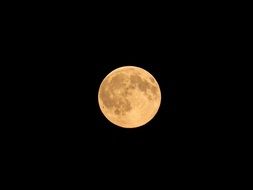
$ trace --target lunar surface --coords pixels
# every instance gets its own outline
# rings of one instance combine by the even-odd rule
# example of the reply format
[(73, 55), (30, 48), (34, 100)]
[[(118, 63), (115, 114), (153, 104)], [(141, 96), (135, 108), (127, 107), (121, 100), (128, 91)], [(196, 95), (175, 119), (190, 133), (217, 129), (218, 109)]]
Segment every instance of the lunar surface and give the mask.
[(142, 126), (149, 122), (157, 113), (160, 106), (161, 100), (161, 94), (159, 86), (156, 80), (150, 73), (143, 69), (138, 67), (132, 66), (125, 66), (116, 69), (109, 73), (104, 79), (101, 84), (99, 88), (98, 97), (99, 106), (102, 112), (107, 119), (114, 124), (121, 127), (126, 128), (134, 128)]

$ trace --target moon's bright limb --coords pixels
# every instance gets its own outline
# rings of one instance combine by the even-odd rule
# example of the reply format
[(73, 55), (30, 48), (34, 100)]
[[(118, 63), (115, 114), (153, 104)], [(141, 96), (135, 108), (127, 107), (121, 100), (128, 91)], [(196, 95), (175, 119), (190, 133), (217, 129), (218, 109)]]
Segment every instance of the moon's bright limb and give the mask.
[(109, 73), (104, 79), (101, 84), (99, 88), (98, 96), (98, 100), (100, 108), (105, 117), (111, 122), (116, 125), (125, 128), (132, 128), (139, 127), (149, 122), (156, 114), (160, 106), (161, 100), (161, 92), (158, 84), (154, 77), (150, 73), (143, 69), (138, 67), (132, 66), (125, 66), (116, 69)]

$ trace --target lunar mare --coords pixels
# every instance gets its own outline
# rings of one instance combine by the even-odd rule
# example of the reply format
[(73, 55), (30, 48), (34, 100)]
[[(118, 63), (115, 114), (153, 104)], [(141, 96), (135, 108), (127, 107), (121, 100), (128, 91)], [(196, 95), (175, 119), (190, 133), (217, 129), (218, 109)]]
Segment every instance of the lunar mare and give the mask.
[(150, 73), (143, 69), (138, 67), (132, 66), (125, 66), (114, 70), (107, 75), (102, 82), (99, 88), (98, 97), (99, 106), (102, 112), (107, 119), (114, 124), (121, 127), (128, 128), (132, 128), (139, 127), (146, 124), (148, 122), (155, 116), (159, 108), (161, 101), (161, 94), (159, 86), (156, 80)]

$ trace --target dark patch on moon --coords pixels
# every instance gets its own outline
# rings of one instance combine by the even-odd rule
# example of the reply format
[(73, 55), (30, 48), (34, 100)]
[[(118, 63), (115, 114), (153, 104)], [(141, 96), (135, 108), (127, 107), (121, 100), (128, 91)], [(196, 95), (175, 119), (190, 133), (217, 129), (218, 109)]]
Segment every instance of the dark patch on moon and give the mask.
[(141, 81), (142, 81), (141, 77), (135, 74), (134, 75), (130, 75), (130, 78), (131, 84), (137, 84)]
[(105, 80), (101, 86), (100, 93), (100, 97), (103, 103), (107, 108), (111, 108), (113, 105), (113, 100), (110, 96), (110, 94), (108, 90), (106, 88), (107, 84), (108, 86), (108, 81)]
[(110, 84), (110, 85), (112, 89), (117, 89), (121, 88), (123, 88), (121, 87), (125, 85), (123, 85), (125, 80), (126, 80), (126, 75), (124, 74), (120, 74), (122, 73), (118, 74), (112, 77)]
[(113, 112), (117, 115), (121, 114), (120, 113), (119, 109), (117, 109)]
[(119, 103), (114, 106), (115, 110), (114, 113), (117, 115), (124, 115), (128, 112), (132, 110), (132, 108), (130, 103), (126, 98), (124, 102), (122, 98), (121, 97)]
[(148, 95), (148, 99), (151, 100), (153, 100), (151, 95)]
[(150, 77), (149, 78), (152, 83), (156, 83), (155, 82), (154, 78)]
[(146, 90), (150, 88), (150, 85), (146, 80), (142, 81), (144, 80), (140, 81), (139, 85), (138, 86), (140, 90), (145, 92)]
[(157, 91), (158, 91), (157, 87), (153, 86), (151, 86), (151, 90), (154, 95), (157, 95)]
[(151, 85), (147, 80), (143, 79), (139, 76), (135, 74), (130, 76), (131, 84), (138, 85), (138, 87), (141, 91), (146, 92), (147, 89), (150, 89)]
[(127, 96), (132, 95), (132, 94), (129, 90), (129, 88), (126, 88), (126, 90), (124, 90), (124, 93), (123, 91), (121, 95), (126, 97)]
[[(125, 98), (126, 96), (131, 95), (131, 94), (127, 88), (126, 89), (126, 85), (127, 75), (120, 73), (118, 74), (117, 74), (111, 78), (110, 82), (107, 81), (109, 80), (105, 80), (100, 90), (100, 96), (103, 103), (108, 109), (114, 109), (114, 113), (117, 115), (124, 115), (129, 111), (132, 109), (130, 102)], [(115, 93), (115, 90), (123, 91), (118, 94)]]
[(126, 112), (131, 111), (132, 108), (130, 103), (126, 98), (126, 102), (125, 102), (123, 111)]
[(131, 84), (129, 87), (131, 89), (135, 89), (135, 86)]

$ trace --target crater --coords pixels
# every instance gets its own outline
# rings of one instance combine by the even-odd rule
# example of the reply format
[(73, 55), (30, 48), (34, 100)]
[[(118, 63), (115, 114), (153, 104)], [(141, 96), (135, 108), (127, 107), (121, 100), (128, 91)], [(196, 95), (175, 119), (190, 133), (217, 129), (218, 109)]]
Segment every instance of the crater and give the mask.
[(121, 114), (119, 113), (121, 112), (117, 109), (113, 112), (117, 115)]

